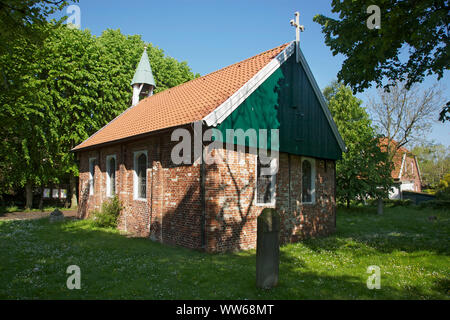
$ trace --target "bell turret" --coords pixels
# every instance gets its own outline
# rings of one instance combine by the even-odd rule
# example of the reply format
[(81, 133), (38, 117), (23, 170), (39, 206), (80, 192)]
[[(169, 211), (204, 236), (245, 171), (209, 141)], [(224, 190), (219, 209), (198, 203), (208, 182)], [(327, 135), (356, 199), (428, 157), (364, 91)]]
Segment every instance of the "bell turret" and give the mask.
[(147, 53), (147, 47), (145, 47), (139, 63), (137, 67), (133, 78), (131, 84), (133, 88), (132, 104), (133, 106), (137, 104), (141, 98), (147, 97), (152, 95), (153, 91), (156, 87), (155, 82)]

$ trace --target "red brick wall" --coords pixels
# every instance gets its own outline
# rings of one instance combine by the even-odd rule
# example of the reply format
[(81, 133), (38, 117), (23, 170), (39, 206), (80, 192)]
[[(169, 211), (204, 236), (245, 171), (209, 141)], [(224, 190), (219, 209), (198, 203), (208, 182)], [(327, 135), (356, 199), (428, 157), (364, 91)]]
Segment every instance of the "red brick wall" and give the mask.
[[(191, 165), (174, 165), (170, 159), (171, 151), (175, 142), (170, 142), (170, 134), (151, 137), (137, 141), (80, 153), (80, 198), (79, 213), (80, 217), (88, 217), (90, 212), (101, 207), (101, 203), (106, 199), (106, 155), (115, 154), (117, 163), (116, 180), (116, 190), (125, 208), (119, 219), (119, 229), (128, 233), (166, 243), (192, 248), (202, 248), (202, 227), (201, 166), (198, 159)], [(256, 248), (256, 218), (265, 206), (255, 205), (256, 154), (244, 153), (242, 164), (237, 161), (238, 153), (234, 151), (227, 153), (223, 150), (216, 150), (228, 163), (204, 164), (205, 226), (206, 250), (211, 252), (247, 249)], [(282, 217), (282, 226), (281, 239), (283, 243), (297, 241), (306, 237), (329, 234), (335, 230), (334, 169), (334, 161), (315, 159), (316, 175), (316, 204), (301, 204), (301, 157), (292, 155), (280, 154), (280, 164), (277, 176), (276, 205)], [(147, 182), (147, 201), (133, 200), (133, 175), (134, 165), (133, 152), (147, 150), (148, 159)], [(97, 161), (94, 196), (88, 196), (89, 157), (96, 157)]]
[[(257, 218), (265, 207), (273, 207), (269, 205), (257, 205), (255, 200), (256, 184), (256, 155), (249, 153), (245, 153), (245, 162), (241, 165), (237, 160), (238, 152), (225, 152), (221, 150), (221, 154), (228, 164), (224, 163), (208, 166), (206, 183), (207, 215), (207, 251), (224, 251), (256, 248)], [(335, 161), (315, 159), (316, 177), (315, 185), (316, 193), (316, 199), (314, 204), (301, 204), (301, 161), (302, 157), (280, 153), (279, 170), (277, 175), (276, 202), (275, 206), (280, 214), (282, 228), (280, 236), (282, 243), (294, 242), (304, 238), (330, 234), (335, 231), (335, 219), (334, 177)]]
[(278, 176), (278, 188), (277, 207), (282, 218), (281, 225), (282, 226), (281, 239), (283, 243), (295, 242), (305, 238), (319, 236), (327, 235), (335, 231), (335, 162), (330, 160), (314, 159), (315, 165), (315, 202), (312, 204), (303, 204), (301, 197), (301, 189), (302, 174), (301, 167), (302, 157), (296, 155), (280, 154), (280, 170)]
[(408, 183), (414, 183), (414, 189), (413, 191), (417, 192), (421, 192), (421, 184), (419, 172), (415, 158), (411, 156), (406, 156), (402, 173), (400, 180), (400, 181)]
[(206, 177), (206, 210), (207, 214), (206, 221), (207, 251), (222, 251), (246, 249), (254, 248), (256, 244), (256, 218), (265, 206), (256, 206), (254, 201), (256, 189), (255, 180), (256, 174), (255, 155), (249, 153), (241, 154), (243, 162), (239, 164), (237, 152), (227, 152), (223, 149), (214, 151), (216, 157), (223, 157), (224, 161), (218, 164), (208, 165)]

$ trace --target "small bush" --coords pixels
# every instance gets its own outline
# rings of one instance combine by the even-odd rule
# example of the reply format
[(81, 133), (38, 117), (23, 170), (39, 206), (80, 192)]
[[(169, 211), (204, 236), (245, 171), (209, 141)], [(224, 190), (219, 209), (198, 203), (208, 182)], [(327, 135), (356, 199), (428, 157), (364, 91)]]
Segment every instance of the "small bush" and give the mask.
[(448, 174), (446, 174), (443, 179), (439, 182), (436, 193), (435, 194), (437, 199), (440, 200), (450, 200), (450, 173)]
[(92, 214), (92, 219), (95, 225), (99, 227), (110, 227), (115, 228), (117, 227), (118, 219), (120, 213), (123, 208), (116, 194), (116, 196), (104, 202), (103, 202), (101, 211), (94, 211)]
[(4, 207), (0, 207), (0, 213), (8, 213), (20, 211), (19, 207), (14, 205), (12, 206)]
[(450, 199), (450, 188), (446, 188), (448, 189), (440, 190), (439, 190), (435, 193), (436, 199), (441, 200), (445, 200), (449, 201)]
[(425, 201), (420, 203), (420, 208), (424, 208), (441, 209), (450, 209), (450, 200), (428, 200), (430, 201)]
[(432, 189), (422, 189), (422, 192), (425, 193), (432, 195), (435, 195), (436, 190)]

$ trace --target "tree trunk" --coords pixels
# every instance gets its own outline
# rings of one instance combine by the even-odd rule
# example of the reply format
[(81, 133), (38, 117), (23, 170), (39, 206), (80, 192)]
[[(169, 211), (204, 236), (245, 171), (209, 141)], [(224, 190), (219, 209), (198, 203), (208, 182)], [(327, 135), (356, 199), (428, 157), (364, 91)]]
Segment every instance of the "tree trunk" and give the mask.
[(44, 188), (42, 186), (40, 189), (40, 195), (39, 206), (39, 210), (42, 211), (43, 211), (43, 192)]
[(77, 207), (78, 203), (77, 199), (76, 184), (76, 178), (75, 176), (71, 176), (70, 179), (70, 186), (71, 202), (70, 206), (72, 209)]
[(347, 198), (347, 208), (350, 208), (350, 198)]
[(30, 210), (32, 208), (33, 198), (32, 182), (30, 181), (28, 181), (25, 186), (25, 193), (26, 201), (25, 208), (26, 210)]
[(383, 213), (383, 200), (382, 198), (378, 198), (377, 205), (377, 213), (378, 215), (382, 215)]

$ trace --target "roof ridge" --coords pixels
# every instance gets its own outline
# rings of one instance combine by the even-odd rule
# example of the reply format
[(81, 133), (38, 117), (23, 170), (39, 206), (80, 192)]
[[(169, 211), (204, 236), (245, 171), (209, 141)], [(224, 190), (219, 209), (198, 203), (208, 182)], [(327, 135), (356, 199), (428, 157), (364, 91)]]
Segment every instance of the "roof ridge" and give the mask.
[[(280, 48), (289, 44), (290, 42), (283, 44), (271, 49), (265, 51), (248, 58), (234, 63), (217, 70), (198, 78), (195, 79), (197, 79), (211, 75), (218, 72), (236, 65), (247, 61), (258, 57), (262, 55), (267, 54), (268, 52), (276, 50)], [(195, 80), (194, 78), (193, 80)]]
[(214, 74), (222, 71), (228, 68), (230, 68), (238, 64), (243, 63), (252, 59), (254, 59), (264, 54), (267, 54), (268, 52), (276, 50), (291, 43), (292, 42), (288, 42), (284, 44), (283, 44), (271, 49), (265, 51), (248, 58), (234, 63), (226, 66), (220, 69), (214, 71), (202, 76), (190, 80), (173, 87), (169, 88), (166, 89), (160, 92), (156, 93), (151, 96), (146, 97), (140, 101), (139, 101), (138, 105), (139, 104), (144, 101), (148, 100), (164, 92), (172, 90), (183, 86), (189, 83), (203, 79)]
[[(387, 145), (388, 141), (390, 140), (393, 145), (397, 145), (400, 143), (393, 138), (390, 139), (384, 136), (379, 138), (379, 143)], [(403, 145), (402, 146), (401, 145), (397, 151), (402, 152), (412, 153), (413, 155), (412, 151), (411, 151)]]
[[(133, 110), (138, 109), (145, 113), (148, 107), (152, 108), (152, 104), (156, 103), (160, 100), (170, 99), (170, 93), (174, 91), (175, 97), (181, 94), (186, 90), (182, 89), (186, 86), (194, 87), (203, 86), (203, 82), (206, 84), (216, 81), (214, 75), (222, 73), (227, 74), (229, 69), (231, 70), (236, 69), (238, 65), (243, 64), (247, 73), (248, 65), (253, 64), (252, 60), (258, 61), (263, 58), (270, 61), (276, 58), (276, 55), (270, 56), (271, 52), (275, 52), (277, 54), (285, 49), (291, 42), (289, 42), (271, 49), (264, 51), (246, 59), (234, 63), (200, 77), (188, 81), (171, 88), (168, 88), (151, 96), (144, 98), (135, 105), (129, 107), (122, 112), (92, 135), (77, 145), (72, 150), (82, 149), (89, 146), (89, 141), (91, 141), (108, 127), (114, 123), (114, 124), (123, 116), (130, 113)], [(202, 103), (206, 105), (211, 102), (205, 103), (202, 99)], [(91, 145), (99, 144), (97, 142)], [(218, 103), (217, 101), (212, 104)]]

